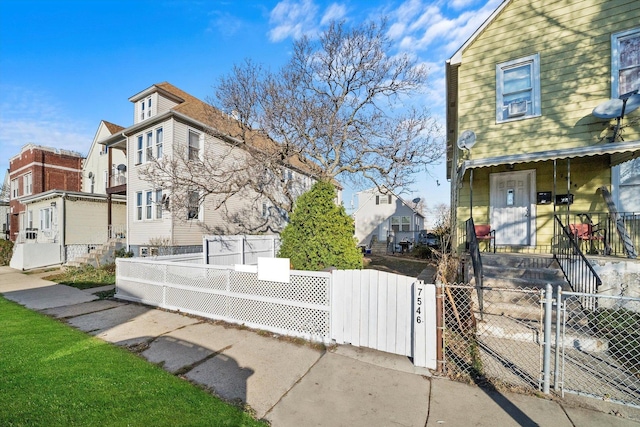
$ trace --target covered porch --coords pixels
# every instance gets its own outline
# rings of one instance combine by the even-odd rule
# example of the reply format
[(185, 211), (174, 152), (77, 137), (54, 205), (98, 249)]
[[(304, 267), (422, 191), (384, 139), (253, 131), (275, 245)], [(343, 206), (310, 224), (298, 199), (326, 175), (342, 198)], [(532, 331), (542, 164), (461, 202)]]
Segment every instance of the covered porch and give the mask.
[(488, 158), (463, 160), (457, 169), (454, 194), (455, 240), (459, 252), (467, 249), (469, 238), (465, 222), (472, 217), (476, 229), (490, 230), (491, 235), (477, 235), (481, 250), (509, 253), (529, 253), (552, 254), (557, 252), (560, 238), (565, 234), (573, 238), (583, 254), (632, 258), (636, 258), (640, 242), (640, 141), (601, 144), (596, 146), (511, 155)]

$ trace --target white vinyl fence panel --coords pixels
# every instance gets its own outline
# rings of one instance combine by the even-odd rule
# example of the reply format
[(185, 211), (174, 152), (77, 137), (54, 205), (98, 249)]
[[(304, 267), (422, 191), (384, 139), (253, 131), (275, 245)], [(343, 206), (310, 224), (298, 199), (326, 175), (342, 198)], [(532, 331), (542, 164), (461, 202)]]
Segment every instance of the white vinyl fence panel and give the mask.
[(239, 324), (287, 335), (301, 337), (315, 341), (329, 342), (330, 316), (330, 273), (292, 271), (290, 284), (257, 280), (257, 273), (238, 272), (228, 268), (206, 265), (135, 259), (120, 259), (116, 259), (116, 297), (122, 299)]
[(279, 236), (273, 235), (209, 235), (203, 237), (203, 244), (205, 255), (205, 263), (211, 265), (231, 266), (237, 264), (249, 264), (253, 265), (257, 264), (258, 257), (275, 258), (280, 246), (280, 240)]
[(412, 285), (417, 282), (416, 278), (387, 273), (375, 270), (334, 270), (332, 274), (333, 278), (332, 295), (331, 338), (339, 344), (349, 343), (355, 346), (361, 346), (408, 356), (412, 356), (412, 324), (413, 320), (412, 303)]
[(435, 368), (435, 336), (436, 326), (434, 285), (425, 285), (415, 278), (371, 270), (335, 270), (331, 272), (290, 271), (290, 283), (259, 280), (256, 272), (237, 271), (230, 267), (178, 262), (166, 259), (117, 258), (116, 263), (116, 297), (122, 299), (244, 325), (277, 333), (327, 343), (350, 344), (413, 357), (415, 365)]

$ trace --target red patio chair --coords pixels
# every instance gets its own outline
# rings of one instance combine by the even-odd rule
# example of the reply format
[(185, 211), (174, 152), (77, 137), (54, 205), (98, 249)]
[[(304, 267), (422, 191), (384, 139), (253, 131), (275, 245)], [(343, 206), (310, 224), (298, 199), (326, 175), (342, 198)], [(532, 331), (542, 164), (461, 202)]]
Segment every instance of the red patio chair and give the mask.
[(495, 253), (496, 248), (495, 247), (495, 230), (492, 230), (490, 225), (483, 224), (481, 225), (474, 225), (475, 229), (476, 239), (479, 241), (487, 241), (487, 251), (491, 251), (491, 242), (493, 239), (493, 252)]
[(569, 227), (571, 233), (579, 244), (589, 242), (589, 248), (592, 253), (595, 252), (594, 241), (601, 241), (606, 243), (606, 230), (601, 230), (597, 227), (590, 223), (579, 223), (575, 224), (570, 224)]

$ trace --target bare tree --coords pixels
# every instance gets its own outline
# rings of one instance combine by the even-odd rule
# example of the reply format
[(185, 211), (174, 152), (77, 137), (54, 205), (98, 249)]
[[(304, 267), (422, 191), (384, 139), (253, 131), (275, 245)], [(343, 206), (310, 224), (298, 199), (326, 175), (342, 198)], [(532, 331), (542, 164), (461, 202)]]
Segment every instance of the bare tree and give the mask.
[(244, 129), (259, 128), (278, 144), (281, 159), (295, 156), (318, 171), (320, 178), (346, 180), (358, 187), (365, 184), (397, 190), (413, 183), (414, 173), (424, 169), (441, 158), (444, 147), (440, 139), (438, 126), (427, 110), (411, 107), (411, 97), (419, 93), (426, 85), (428, 71), (407, 54), (391, 55), (391, 42), (386, 36), (386, 23), (369, 22), (352, 29), (347, 29), (343, 22), (333, 22), (317, 41), (304, 37), (294, 43), (292, 59), (279, 71), (272, 73), (249, 61), (235, 67), (230, 75), (220, 79), (216, 93), (219, 108), (235, 114)]
[[(204, 200), (225, 219), (211, 231), (221, 233), (243, 231), (257, 232), (281, 229), (297, 197), (311, 186), (311, 180), (348, 181), (359, 187), (365, 184), (393, 190), (405, 188), (413, 182), (414, 173), (424, 169), (441, 158), (444, 146), (440, 140), (437, 123), (426, 110), (411, 107), (412, 97), (425, 87), (427, 76), (426, 68), (407, 55), (391, 55), (391, 42), (386, 36), (386, 24), (370, 22), (349, 30), (343, 23), (335, 22), (317, 39), (303, 38), (294, 42), (292, 58), (280, 71), (271, 72), (249, 60), (233, 67), (231, 73), (218, 80), (214, 99), (205, 107), (207, 116), (205, 132), (225, 143), (216, 145), (216, 151), (194, 159), (188, 147), (175, 149), (171, 156), (150, 162), (141, 175), (142, 179), (156, 183), (170, 194), (172, 214), (187, 219), (194, 205)], [(231, 201), (240, 197), (244, 202), (242, 209)]]

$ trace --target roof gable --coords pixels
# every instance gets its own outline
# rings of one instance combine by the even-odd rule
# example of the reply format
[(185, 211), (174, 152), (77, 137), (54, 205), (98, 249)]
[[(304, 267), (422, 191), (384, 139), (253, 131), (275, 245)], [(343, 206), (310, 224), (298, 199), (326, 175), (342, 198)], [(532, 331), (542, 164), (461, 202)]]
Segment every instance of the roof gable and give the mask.
[(496, 9), (455, 53), (447, 62), (454, 64), (460, 64), (462, 61), (462, 57), (463, 53), (482, 33), (497, 17), (504, 9), (508, 5), (511, 3), (511, 0), (504, 0)]

